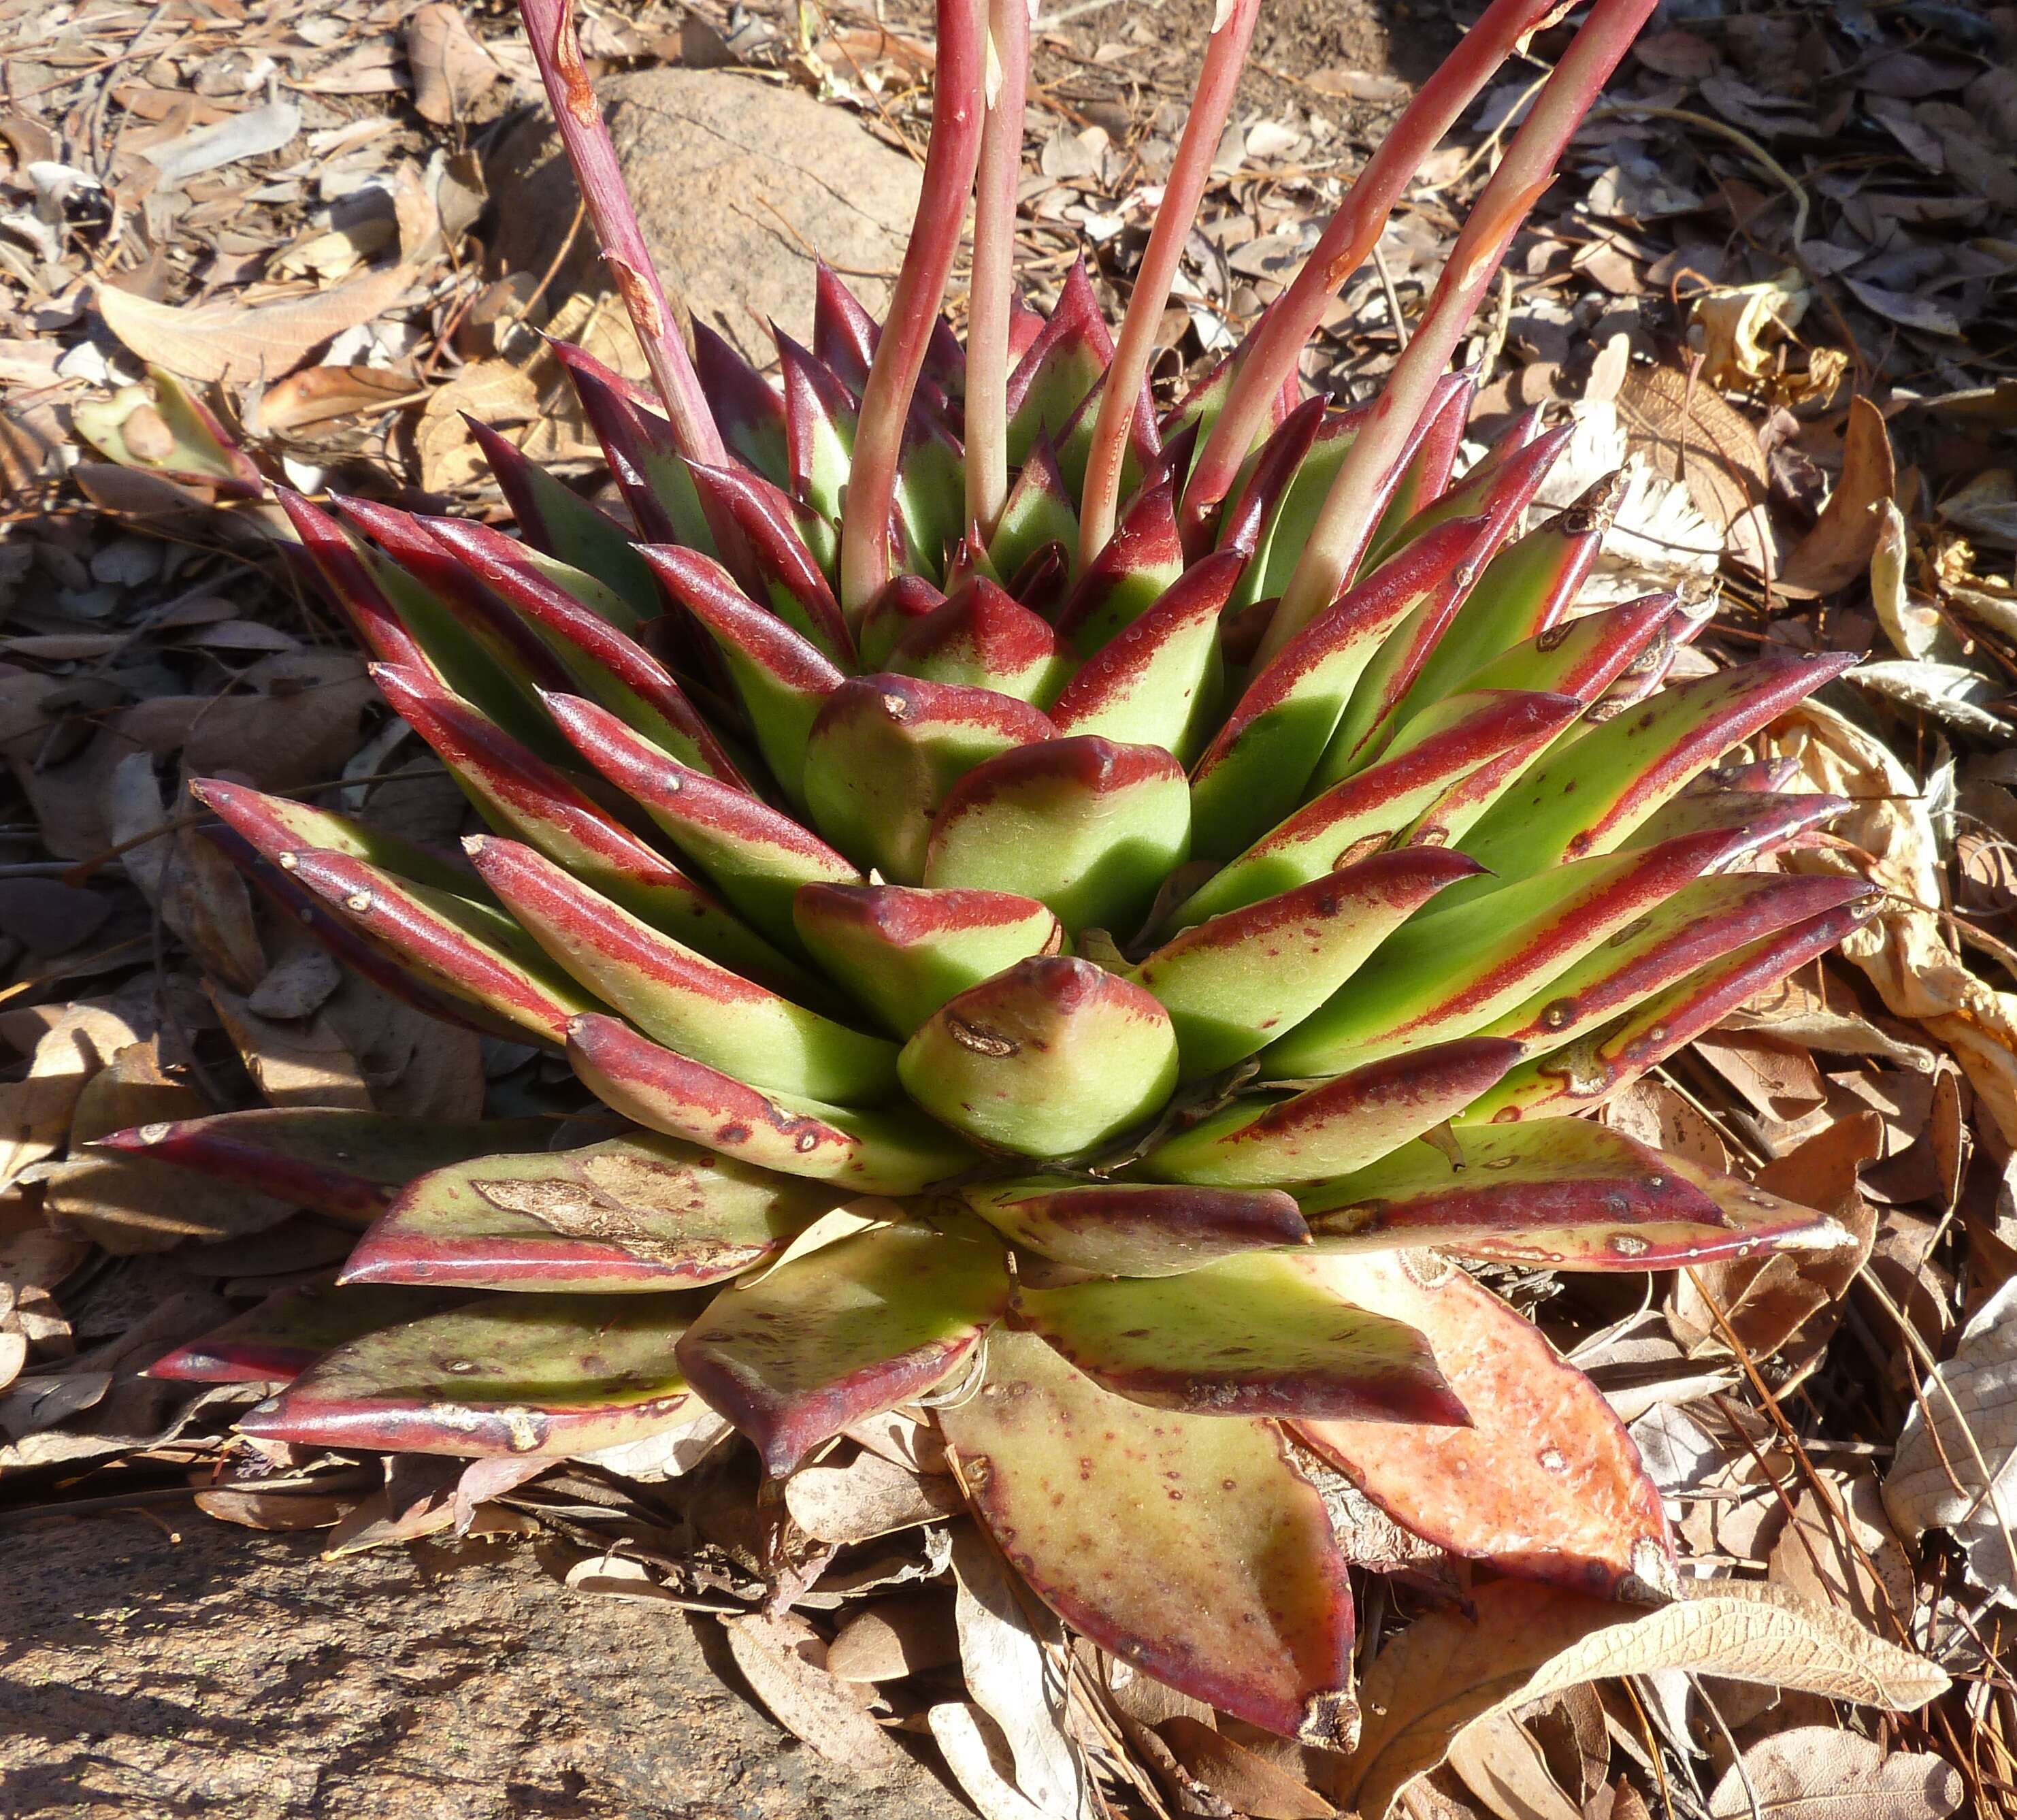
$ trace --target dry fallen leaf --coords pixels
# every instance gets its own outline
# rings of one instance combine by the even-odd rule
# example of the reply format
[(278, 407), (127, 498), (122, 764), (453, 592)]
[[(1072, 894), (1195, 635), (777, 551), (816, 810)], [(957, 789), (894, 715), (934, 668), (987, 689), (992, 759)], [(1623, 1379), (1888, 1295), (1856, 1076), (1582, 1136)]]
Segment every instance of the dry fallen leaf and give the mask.
[(1780, 580), (1785, 587), (1821, 594), (1833, 594), (1858, 580), (1869, 566), (1886, 524), (1896, 485), (1895, 461), (1882, 413), (1867, 397), (1852, 399), (1844, 439), (1842, 473), (1817, 522), (1788, 555)]
[(1940, 1820), (1959, 1810), (1965, 1791), (1959, 1771), (1931, 1755), (1906, 1752), (1888, 1753), (1876, 1742), (1832, 1726), (1805, 1726), (1784, 1732), (1752, 1746), (1718, 1784), (1708, 1802), (1711, 1820), (1748, 1820), (1761, 1813), (1777, 1820)]
[(1943, 874), (1939, 847), (1916, 781), (1886, 746), (1845, 718), (1811, 699), (1789, 716), (1771, 742), (1777, 752), (1799, 760), (1801, 786), (1846, 796), (1853, 806), (1831, 824), (1833, 833), (1854, 852), (1831, 847), (1799, 850), (1789, 857), (1791, 869), (1867, 876), (1894, 893), (1870, 923), (1848, 935), (1841, 952), (1869, 977), (1893, 1015), (1916, 1021), (1955, 1053), (1986, 1112), (2005, 1140), (2017, 1144), (2017, 995), (1998, 991), (1967, 970), (1947, 940), (1936, 908), (1943, 902)]
[(330, 290), (251, 305), (222, 298), (196, 305), (168, 305), (103, 284), (96, 294), (99, 313), (114, 335), (140, 359), (185, 377), (203, 381), (273, 381), (300, 366), (312, 350), (346, 330), (373, 320), (395, 304), (414, 280), (411, 267), (400, 265), (363, 276)]
[(1694, 378), (1676, 367), (1634, 366), (1618, 391), (1617, 405), (1633, 452), (1641, 454), (1658, 475), (1683, 484), (1697, 510), (1723, 533), (1730, 554), (1767, 576), (1777, 572), (1774, 533), (1764, 506), (1769, 479), (1755, 431), (1715, 389), (1705, 377)]
[(843, 1467), (810, 1467), (794, 1474), (785, 1486), (786, 1506), (794, 1522), (815, 1539), (837, 1544), (850, 1544), (945, 1518), (965, 1508), (957, 1482), (947, 1476), (923, 1476), (867, 1451)]
[(450, 4), (431, 3), (420, 6), (406, 23), (405, 35), (406, 52), (414, 83), (416, 110), (424, 118), (438, 125), (449, 125), (463, 115), (471, 104), (500, 78), (503, 72), (468, 27), (460, 9)]
[(503, 360), (485, 360), (467, 367), (449, 383), (430, 395), (414, 432), (424, 488), (432, 493), (453, 492), (489, 473), (489, 464), (479, 451), (464, 418), (464, 412), (495, 428), (529, 422), (539, 416), (540, 406), (538, 389), (527, 373)]
[(1040, 1622), (1055, 1639), (1056, 1626), (1046, 1612), (1034, 1620), (990, 1541), (969, 1524), (954, 1530), (951, 1561), (958, 1590), (955, 1610), (962, 1669), (969, 1695), (1000, 1729), (1013, 1758), (1013, 1784), (1040, 1811), (1055, 1820), (1073, 1820), (1091, 1811), (1088, 1786), (1082, 1764), (1062, 1721), (1066, 1699), (1059, 1653), (1031, 1627)]
[(2017, 1523), (2017, 1278), (1990, 1296), (1965, 1329), (1954, 1357), (1935, 1368), (1907, 1421), (1884, 1486), (1885, 1508), (1904, 1533), (1914, 1541), (1932, 1526), (1949, 1529), (1965, 1548), (1975, 1577), (2005, 1602), (2017, 1603), (2017, 1547), (2012, 1547), (2012, 1525)]
[(898, 1753), (848, 1686), (806, 1653), (820, 1650), (817, 1640), (801, 1620), (751, 1616), (722, 1620), (736, 1664), (759, 1698), (778, 1722), (830, 1761), (876, 1780), (896, 1766)]
[(1916, 1708), (1946, 1690), (1949, 1677), (1921, 1656), (1872, 1636), (1842, 1614), (1806, 1605), (1776, 1588), (1733, 1582), (1694, 1583), (1680, 1601), (1647, 1613), (1532, 1583), (1501, 1581), (1474, 1589), (1471, 1615), (1446, 1609), (1419, 1620), (1381, 1651), (1360, 1687), (1366, 1725), (1357, 1750), (1337, 1762), (1329, 1793), (1368, 1820), (1385, 1820), (1405, 1785), (1439, 1765), (1464, 1726), (1521, 1702), (1579, 1682), (1683, 1669), (1900, 1710)]

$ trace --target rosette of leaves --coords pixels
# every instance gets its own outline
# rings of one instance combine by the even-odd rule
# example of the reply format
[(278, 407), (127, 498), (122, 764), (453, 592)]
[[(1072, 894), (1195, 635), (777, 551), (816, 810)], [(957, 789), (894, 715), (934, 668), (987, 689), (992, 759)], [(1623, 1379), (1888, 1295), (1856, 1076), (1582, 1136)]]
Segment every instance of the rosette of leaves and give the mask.
[[(629, 513), (621, 524), (478, 428), (519, 529), (284, 496), (295, 563), (348, 615), (391, 707), (440, 757), (489, 828), (453, 856), (221, 780), (199, 786), (224, 841), (275, 901), (371, 980), (449, 1019), (561, 1052), (604, 1113), (543, 1148), (513, 1126), (431, 1139), (341, 1114), (248, 1113), (124, 1133), (113, 1143), (370, 1224), (337, 1290), (262, 1308), (161, 1369), (292, 1382), (243, 1425), (254, 1435), (369, 1449), (562, 1457), (651, 1436), (711, 1409), (749, 1436), (772, 1476), (893, 1406), (932, 1404), (973, 1508), (1037, 1596), (1111, 1652), (1255, 1725), (1332, 1745), (1351, 1736), (1352, 1602), (1333, 1512), (1340, 1475), (1407, 1529), (1503, 1573), (1651, 1600), (1675, 1579), (1660, 1502), (1602, 1399), (1461, 1261), (1635, 1271), (1838, 1237), (1825, 1221), (1579, 1118), (1867, 914), (1857, 887), (1755, 866), (1838, 807), (1755, 766), (1712, 767), (1841, 666), (1777, 659), (1667, 681), (1698, 616), (1665, 595), (1577, 613), (1611, 489), (1529, 525), (1529, 506), (1564, 438), (1524, 417), (1458, 476), (1472, 382), (1447, 366), (1502, 251), (1651, 0), (1598, 0), (1508, 149), (1385, 390), (1351, 410), (1297, 395), (1296, 354), (1420, 162), (1550, 2), (1498, 0), (1397, 122), (1295, 283), (1228, 362), (1160, 413), (1144, 385), (1151, 342), (1230, 103), (1256, 0), (1226, 6), (1118, 338), (1077, 271), (1046, 320), (1016, 302), (1009, 256), (1028, 36), (1022, 5), (944, 0), (930, 146), (915, 232), (882, 323), (822, 272), (810, 348), (780, 336), (775, 384), (698, 324), (689, 345), (651, 270), (558, 0), (525, 0), (525, 19), (594, 223), (653, 367), (649, 388), (560, 348)], [(972, 299), (963, 345), (939, 313), (970, 201)]]

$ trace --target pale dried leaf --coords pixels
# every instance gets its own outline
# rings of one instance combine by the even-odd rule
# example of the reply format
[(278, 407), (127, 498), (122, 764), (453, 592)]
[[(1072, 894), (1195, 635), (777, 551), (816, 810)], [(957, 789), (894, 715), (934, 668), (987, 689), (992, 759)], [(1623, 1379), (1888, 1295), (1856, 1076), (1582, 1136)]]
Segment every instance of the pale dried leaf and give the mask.
[(1775, 1588), (1730, 1582), (1695, 1583), (1680, 1601), (1647, 1613), (1531, 1583), (1499, 1582), (1474, 1589), (1474, 1617), (1452, 1609), (1423, 1618), (1381, 1651), (1361, 1685), (1366, 1725), (1358, 1750), (1338, 1764), (1335, 1786), (1323, 1791), (1356, 1807), (1365, 1820), (1385, 1820), (1404, 1785), (1443, 1762), (1452, 1740), (1467, 1724), (1517, 1703), (1578, 1683), (1676, 1669), (1811, 1692), (1860, 1703), (1909, 1710), (1936, 1697), (1948, 1686), (1948, 1676), (1924, 1659), (1873, 1636), (1840, 1614), (1806, 1605)]
[(452, 123), (503, 74), (469, 27), (459, 6), (434, 2), (419, 7), (406, 24), (406, 47), (414, 84), (416, 110), (428, 121), (443, 125)]
[(735, 1663), (758, 1697), (780, 1724), (831, 1762), (878, 1781), (900, 1760), (895, 1747), (844, 1684), (802, 1653), (797, 1634), (782, 1621), (767, 1616), (723, 1620)]
[(1833, 849), (1802, 849), (1788, 856), (1791, 870), (1864, 875), (1898, 894), (1885, 901), (1879, 915), (1845, 939), (1842, 952), (1869, 977), (1892, 1015), (1917, 1021), (1957, 1055), (1983, 1107), (2006, 1141), (2017, 1143), (2017, 995), (1997, 991), (1965, 968), (1947, 941), (1934, 908), (1943, 901), (1943, 873), (1939, 846), (1915, 780), (1886, 746), (1846, 719), (1810, 699), (1790, 716), (1770, 743), (1774, 751), (1798, 758), (1802, 786), (1849, 797), (1854, 806), (1833, 822), (1833, 832), (1867, 858)]
[(837, 1544), (850, 1544), (946, 1518), (964, 1509), (964, 1500), (956, 1482), (949, 1477), (920, 1475), (869, 1451), (843, 1467), (817, 1466), (803, 1469), (792, 1476), (785, 1487), (786, 1507), (794, 1521), (815, 1539)]
[(1759, 1811), (1775, 1820), (1941, 1820), (1960, 1809), (1965, 1788), (1958, 1770), (1931, 1755), (1906, 1752), (1886, 1753), (1877, 1742), (1832, 1726), (1805, 1726), (1784, 1732), (1752, 1746), (1719, 1782), (1709, 1800), (1711, 1820), (1747, 1820)]
[(412, 269), (403, 265), (370, 273), (328, 291), (250, 306), (225, 298), (185, 307), (163, 304), (103, 284), (96, 296), (99, 313), (113, 334), (140, 359), (189, 379), (206, 381), (275, 381), (300, 366), (312, 350), (345, 330), (376, 318), (396, 303), (414, 280)]
[(1885, 1507), (1904, 1533), (1914, 1540), (1936, 1526), (1950, 1530), (1965, 1549), (1975, 1576), (2005, 1602), (2017, 1603), (2017, 1556), (2011, 1545), (2012, 1524), (2017, 1520), (2017, 1279), (2012, 1279), (1988, 1299), (1964, 1330), (1954, 1356), (1930, 1374), (1903, 1428), (1884, 1488)]
[(1015, 1786), (1050, 1820), (1076, 1820), (1091, 1811), (1088, 1786), (1081, 1761), (1063, 1725), (1066, 1696), (1058, 1627), (1012, 1578), (990, 1540), (972, 1525), (961, 1525), (954, 1532), (951, 1559), (958, 1591), (955, 1610), (963, 1675), (969, 1693), (1003, 1733), (1013, 1760)]
[(1006, 1753), (985, 1713), (980, 1708), (965, 1703), (946, 1702), (931, 1707), (927, 1715), (928, 1724), (948, 1768), (983, 1820), (1059, 1820), (1059, 1817), (1036, 1805), (1019, 1792), (1009, 1778)]

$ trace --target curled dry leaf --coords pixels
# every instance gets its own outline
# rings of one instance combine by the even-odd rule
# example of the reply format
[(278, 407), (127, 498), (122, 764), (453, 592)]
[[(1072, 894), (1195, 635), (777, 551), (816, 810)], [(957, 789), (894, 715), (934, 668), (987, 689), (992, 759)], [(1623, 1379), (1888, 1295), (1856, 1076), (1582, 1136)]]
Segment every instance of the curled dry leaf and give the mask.
[(959, 1649), (951, 1603), (941, 1587), (911, 1589), (857, 1609), (843, 1623), (828, 1652), (827, 1669), (842, 1680), (860, 1682), (879, 1682), (927, 1671), (958, 1660)]
[(401, 265), (370, 273), (326, 291), (251, 305), (222, 298), (191, 306), (171, 306), (103, 284), (96, 293), (99, 312), (114, 335), (140, 359), (190, 380), (240, 382), (276, 380), (300, 366), (315, 348), (388, 310), (406, 291), (415, 276), (410, 267)]
[(983, 1820), (1053, 1820), (1050, 1814), (1022, 1794), (1012, 1780), (1007, 1753), (983, 1711), (975, 1705), (947, 1701), (930, 1708), (926, 1721), (948, 1768)]
[(1876, 1229), (1876, 1217), (1864, 1201), (1858, 1184), (1859, 1171), (1881, 1156), (1885, 1140), (1884, 1121), (1877, 1111), (1864, 1110), (1838, 1120), (1760, 1172), (1755, 1185), (1766, 1193), (1828, 1215), (1853, 1236), (1853, 1244), (1691, 1266), (1676, 1281), (1669, 1317), (1678, 1336), (1691, 1346), (1727, 1346), (1726, 1326), (1754, 1358), (1773, 1354), (1805, 1328), (1809, 1358), (1840, 1319), (1840, 1298), (1870, 1253)]
[(1832, 824), (1834, 833), (1852, 848), (1800, 849), (1788, 856), (1792, 869), (1867, 876), (1893, 893), (1875, 918), (1846, 937), (1841, 952), (1866, 973), (1893, 1016), (1918, 1021), (1957, 1057), (1987, 1113), (2005, 1140), (2017, 1144), (2017, 995), (1997, 991), (1966, 969), (1945, 937), (1936, 908), (1943, 902), (1943, 872), (1938, 843), (1915, 779), (1882, 742), (1811, 699), (1790, 715), (1771, 742), (1777, 752), (1798, 760), (1801, 786), (1848, 797), (1852, 806)]
[(1463, 1782), (1495, 1815), (1511, 1817), (1511, 1820), (1582, 1820), (1584, 1808), (1554, 1778), (1545, 1755), (1532, 1734), (1511, 1713), (1497, 1713), (1472, 1723), (1452, 1741), (1448, 1762)]
[(415, 432), (424, 488), (432, 493), (451, 492), (467, 486), (488, 472), (488, 464), (479, 451), (462, 413), (466, 412), (493, 428), (529, 422), (539, 417), (540, 406), (538, 389), (527, 372), (501, 359), (474, 362), (428, 398)]
[(1694, 378), (1678, 368), (1634, 367), (1620, 388), (1616, 403), (1633, 451), (1642, 455), (1658, 475), (1683, 484), (1695, 507), (1723, 534), (1730, 554), (1769, 576), (1776, 571), (1777, 555), (1773, 530), (1764, 507), (1768, 476), (1755, 432), (1747, 421), (1723, 399), (1705, 376)]
[(954, 1533), (951, 1563), (957, 1587), (955, 1609), (959, 1658), (965, 1685), (1007, 1742), (1016, 1788), (1050, 1820), (1071, 1820), (1091, 1811), (1085, 1771), (1063, 1721), (1067, 1702), (1060, 1630), (1048, 1613), (1026, 1602), (990, 1542), (971, 1525), (962, 1525)]
[(1915, 1540), (1932, 1526), (1947, 1529), (1966, 1551), (1974, 1576), (2007, 1603), (2017, 1603), (2017, 1552), (2011, 1537), (2017, 1517), (2017, 1278), (1990, 1296), (1964, 1331), (1954, 1356), (1930, 1374), (1903, 1431), (1884, 1489), (1885, 1508), (1907, 1537)]
[(1731, 1582), (1697, 1583), (1683, 1599), (1651, 1613), (1629, 1614), (1615, 1604), (1509, 1580), (1476, 1588), (1470, 1616), (1458, 1610), (1440, 1611), (1420, 1620), (1382, 1650), (1362, 1685), (1366, 1727), (1357, 1750), (1337, 1760), (1326, 1793), (1369, 1820), (1385, 1820), (1405, 1785), (1444, 1762), (1453, 1738), (1473, 1721), (1561, 1688), (1615, 1676), (1683, 1669), (1898, 1710), (1915, 1709), (1946, 1690), (1948, 1676), (1920, 1656), (1871, 1635), (1845, 1616), (1806, 1605), (1776, 1588)]
[(1817, 522), (1789, 554), (1780, 579), (1783, 587), (1830, 594), (1855, 582), (1869, 566), (1889, 514), (1895, 514), (1896, 467), (1882, 413), (1869, 399), (1859, 396), (1851, 401), (1845, 435), (1842, 473)]
[(1880, 1744), (1834, 1726), (1805, 1726), (1784, 1732), (1752, 1746), (1726, 1774), (1709, 1798), (1711, 1820), (1748, 1820), (1761, 1812), (1778, 1820), (1942, 1820), (1959, 1810), (1965, 1791), (1959, 1771), (1930, 1754), (1885, 1751)]

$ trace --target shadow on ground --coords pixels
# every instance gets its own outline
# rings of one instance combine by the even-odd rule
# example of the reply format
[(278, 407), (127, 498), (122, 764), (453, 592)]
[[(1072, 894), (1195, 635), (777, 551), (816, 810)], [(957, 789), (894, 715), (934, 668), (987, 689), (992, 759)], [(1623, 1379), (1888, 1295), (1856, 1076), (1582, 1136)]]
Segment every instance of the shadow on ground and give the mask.
[(514, 1544), (385, 1551), (326, 1564), (313, 1538), (248, 1534), (189, 1513), (170, 1518), (170, 1533), (135, 1515), (31, 1526), (11, 1533), (5, 1637), (0, 1643), (0, 1815), (161, 1820), (227, 1812), (236, 1820), (520, 1820), (520, 1817), (775, 1820), (954, 1820), (960, 1807), (922, 1768), (879, 1786), (835, 1771), (790, 1739), (726, 1685), (706, 1659), (696, 1627), (713, 1623), (669, 1608), (570, 1594)]

